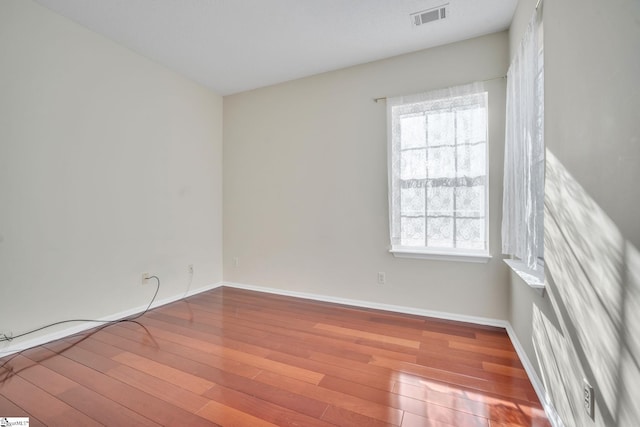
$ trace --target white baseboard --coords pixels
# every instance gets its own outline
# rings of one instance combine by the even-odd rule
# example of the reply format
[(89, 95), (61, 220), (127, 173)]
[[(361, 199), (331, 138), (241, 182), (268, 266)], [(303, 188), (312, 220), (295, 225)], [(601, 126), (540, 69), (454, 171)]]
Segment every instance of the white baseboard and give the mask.
[(542, 404), (549, 419), (554, 427), (563, 427), (559, 417), (547, 395), (544, 386), (520, 342), (510, 322), (504, 320), (489, 318), (464, 315), (409, 307), (359, 300), (302, 292), (230, 282), (223, 282), (223, 286), (293, 297), (358, 307), (376, 309), (406, 314), (410, 314), (441, 319), (458, 321), (482, 325), (500, 327), (505, 329), (518, 355), (539, 399)]
[(506, 328), (508, 322), (503, 320), (465, 315), (415, 308), (368, 301), (351, 299), (311, 293), (292, 291), (282, 289), (265, 287), (231, 282), (223, 282), (223, 286), (274, 294), (332, 303), (358, 307), (375, 309), (400, 313), (417, 315), (427, 317), (432, 317), (447, 320), (451, 320), (489, 326), (493, 326)]
[[(0, 357), (4, 357), (30, 348), (45, 344), (52, 341), (68, 337), (93, 328), (98, 327), (104, 322), (108, 322), (125, 318), (143, 312), (147, 307), (147, 303), (145, 305), (133, 308), (98, 319), (96, 322), (84, 322), (47, 334), (34, 337), (36, 338), (18, 342), (14, 344), (10, 342), (7, 347), (0, 347)], [(150, 309), (158, 307), (180, 300), (184, 298), (220, 287), (222, 283), (218, 283), (209, 285), (165, 298), (161, 300), (157, 300), (151, 305)]]
[(506, 330), (513, 345), (529, 378), (550, 422), (553, 427), (564, 427), (557, 412), (553, 406), (548, 395), (547, 394), (544, 386), (520, 342), (511, 324), (507, 322)]

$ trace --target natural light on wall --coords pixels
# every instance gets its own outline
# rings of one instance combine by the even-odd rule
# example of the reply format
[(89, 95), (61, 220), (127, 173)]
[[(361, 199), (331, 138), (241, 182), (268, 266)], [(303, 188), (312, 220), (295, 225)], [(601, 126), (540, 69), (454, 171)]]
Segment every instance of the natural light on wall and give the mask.
[(389, 139), (389, 177), (390, 229), (392, 250), (394, 254), (430, 257), (488, 257), (487, 228), (488, 224), (487, 201), (487, 93), (480, 82), (416, 95), (387, 99)]
[(625, 239), (613, 221), (573, 177), (551, 151), (546, 151), (545, 214), (545, 260), (547, 267), (546, 285), (560, 324), (559, 331), (534, 306), (534, 334), (533, 341), (547, 391), (565, 426), (581, 427), (593, 425), (582, 406), (582, 382), (585, 377), (596, 391), (595, 425), (618, 426), (636, 426), (640, 415), (637, 399), (640, 394), (640, 366), (637, 356), (640, 350), (640, 256), (637, 249)]

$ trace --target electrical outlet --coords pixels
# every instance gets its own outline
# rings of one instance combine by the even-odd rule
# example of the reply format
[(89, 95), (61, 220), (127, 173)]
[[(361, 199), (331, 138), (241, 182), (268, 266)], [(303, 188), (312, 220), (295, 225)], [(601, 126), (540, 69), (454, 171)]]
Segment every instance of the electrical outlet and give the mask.
[(151, 278), (151, 274), (146, 272), (141, 274), (141, 283), (142, 285), (147, 284), (149, 279)]
[(194, 268), (193, 264), (189, 264), (188, 267), (188, 273), (191, 275), (195, 274), (194, 273)]
[(233, 259), (233, 263), (234, 267), (239, 267), (239, 257), (234, 257)]
[(587, 379), (583, 379), (583, 401), (585, 410), (591, 419), (594, 419), (594, 391), (592, 386), (588, 383)]
[(382, 285), (386, 283), (386, 276), (385, 272), (378, 272), (378, 278), (377, 281), (379, 282), (377, 283)]

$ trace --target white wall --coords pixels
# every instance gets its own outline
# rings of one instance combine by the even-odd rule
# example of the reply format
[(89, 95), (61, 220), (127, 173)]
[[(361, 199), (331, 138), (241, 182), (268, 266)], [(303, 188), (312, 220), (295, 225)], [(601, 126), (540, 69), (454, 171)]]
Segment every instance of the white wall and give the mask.
[[(637, 404), (640, 394), (640, 231), (638, 223), (640, 166), (640, 86), (636, 83), (640, 72), (640, 3), (636, 0), (566, 0), (544, 2), (545, 60), (545, 141), (547, 150), (545, 194), (545, 256), (548, 299), (528, 298), (522, 291), (511, 307), (531, 305), (533, 322), (532, 334), (541, 372), (552, 401), (566, 426), (636, 426), (640, 417), (640, 409)], [(584, 377), (594, 386), (596, 407), (594, 421), (588, 417), (582, 406), (582, 383)], [(530, 17), (535, 2), (521, 1), (519, 22)], [(512, 44), (520, 25), (514, 20)]]
[(217, 95), (30, 1), (9, 0), (0, 2), (0, 302), (0, 333), (19, 333), (41, 325), (71, 317), (97, 318), (141, 306), (150, 300), (155, 286), (140, 286), (140, 272), (157, 274), (163, 280), (159, 298), (183, 295), (189, 283), (187, 264), (195, 264), (192, 289), (221, 281), (222, 123), (222, 98)]
[[(505, 93), (503, 80), (489, 81), (490, 137), (490, 248), (494, 258), (487, 264), (405, 259), (395, 258), (389, 253), (386, 142), (386, 111), (384, 102), (374, 103), (374, 97), (408, 94), (501, 76), (506, 73), (508, 58), (507, 32), (487, 36), (227, 97), (224, 101), (224, 281), (476, 316), (504, 319), (508, 317), (508, 273), (500, 255), (499, 235), (501, 204)], [(377, 272), (386, 272), (387, 285), (377, 285)], [(234, 266), (233, 257), (239, 257), (239, 266)]]
[(640, 205), (640, 89), (637, 79), (640, 74), (640, 3), (636, 0), (615, 0), (604, 2), (593, 0), (568, 0), (545, 3), (546, 141), (548, 153), (545, 192), (545, 254), (551, 297), (562, 327), (556, 331), (542, 315), (534, 325), (536, 345), (542, 356), (542, 368), (546, 381), (552, 385), (553, 400), (567, 425), (586, 426), (593, 425), (580, 409), (582, 377), (588, 378), (596, 393), (595, 426), (637, 425), (640, 418), (640, 363), (640, 227), (638, 221)]

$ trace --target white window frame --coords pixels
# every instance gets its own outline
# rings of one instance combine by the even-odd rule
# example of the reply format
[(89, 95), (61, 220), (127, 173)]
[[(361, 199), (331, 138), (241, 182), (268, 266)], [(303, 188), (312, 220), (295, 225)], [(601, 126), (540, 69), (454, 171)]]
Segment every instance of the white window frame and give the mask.
[[(389, 174), (389, 212), (391, 243), (390, 252), (397, 257), (472, 262), (487, 262), (491, 257), (490, 253), (489, 178), (489, 128), (488, 95), (481, 83), (472, 84), (405, 97), (391, 98), (387, 100)], [(399, 121), (396, 117), (399, 109), (414, 107), (423, 113), (441, 111), (454, 111), (464, 109), (463, 105), (456, 105), (444, 107), (437, 107), (444, 100), (445, 104), (453, 102), (454, 99), (465, 95), (470, 96), (480, 95), (484, 97), (484, 102), (487, 112), (486, 116), (485, 163), (484, 185), (485, 189), (484, 211), (485, 245), (484, 249), (452, 248), (447, 248), (423, 246), (403, 246), (399, 244), (400, 214), (400, 208), (394, 209), (394, 204), (399, 203), (400, 195), (398, 191), (400, 178), (394, 169), (400, 168), (399, 153)], [(455, 210), (452, 216), (455, 224)], [(425, 211), (425, 221), (429, 217)], [(417, 107), (420, 103), (425, 105)]]

